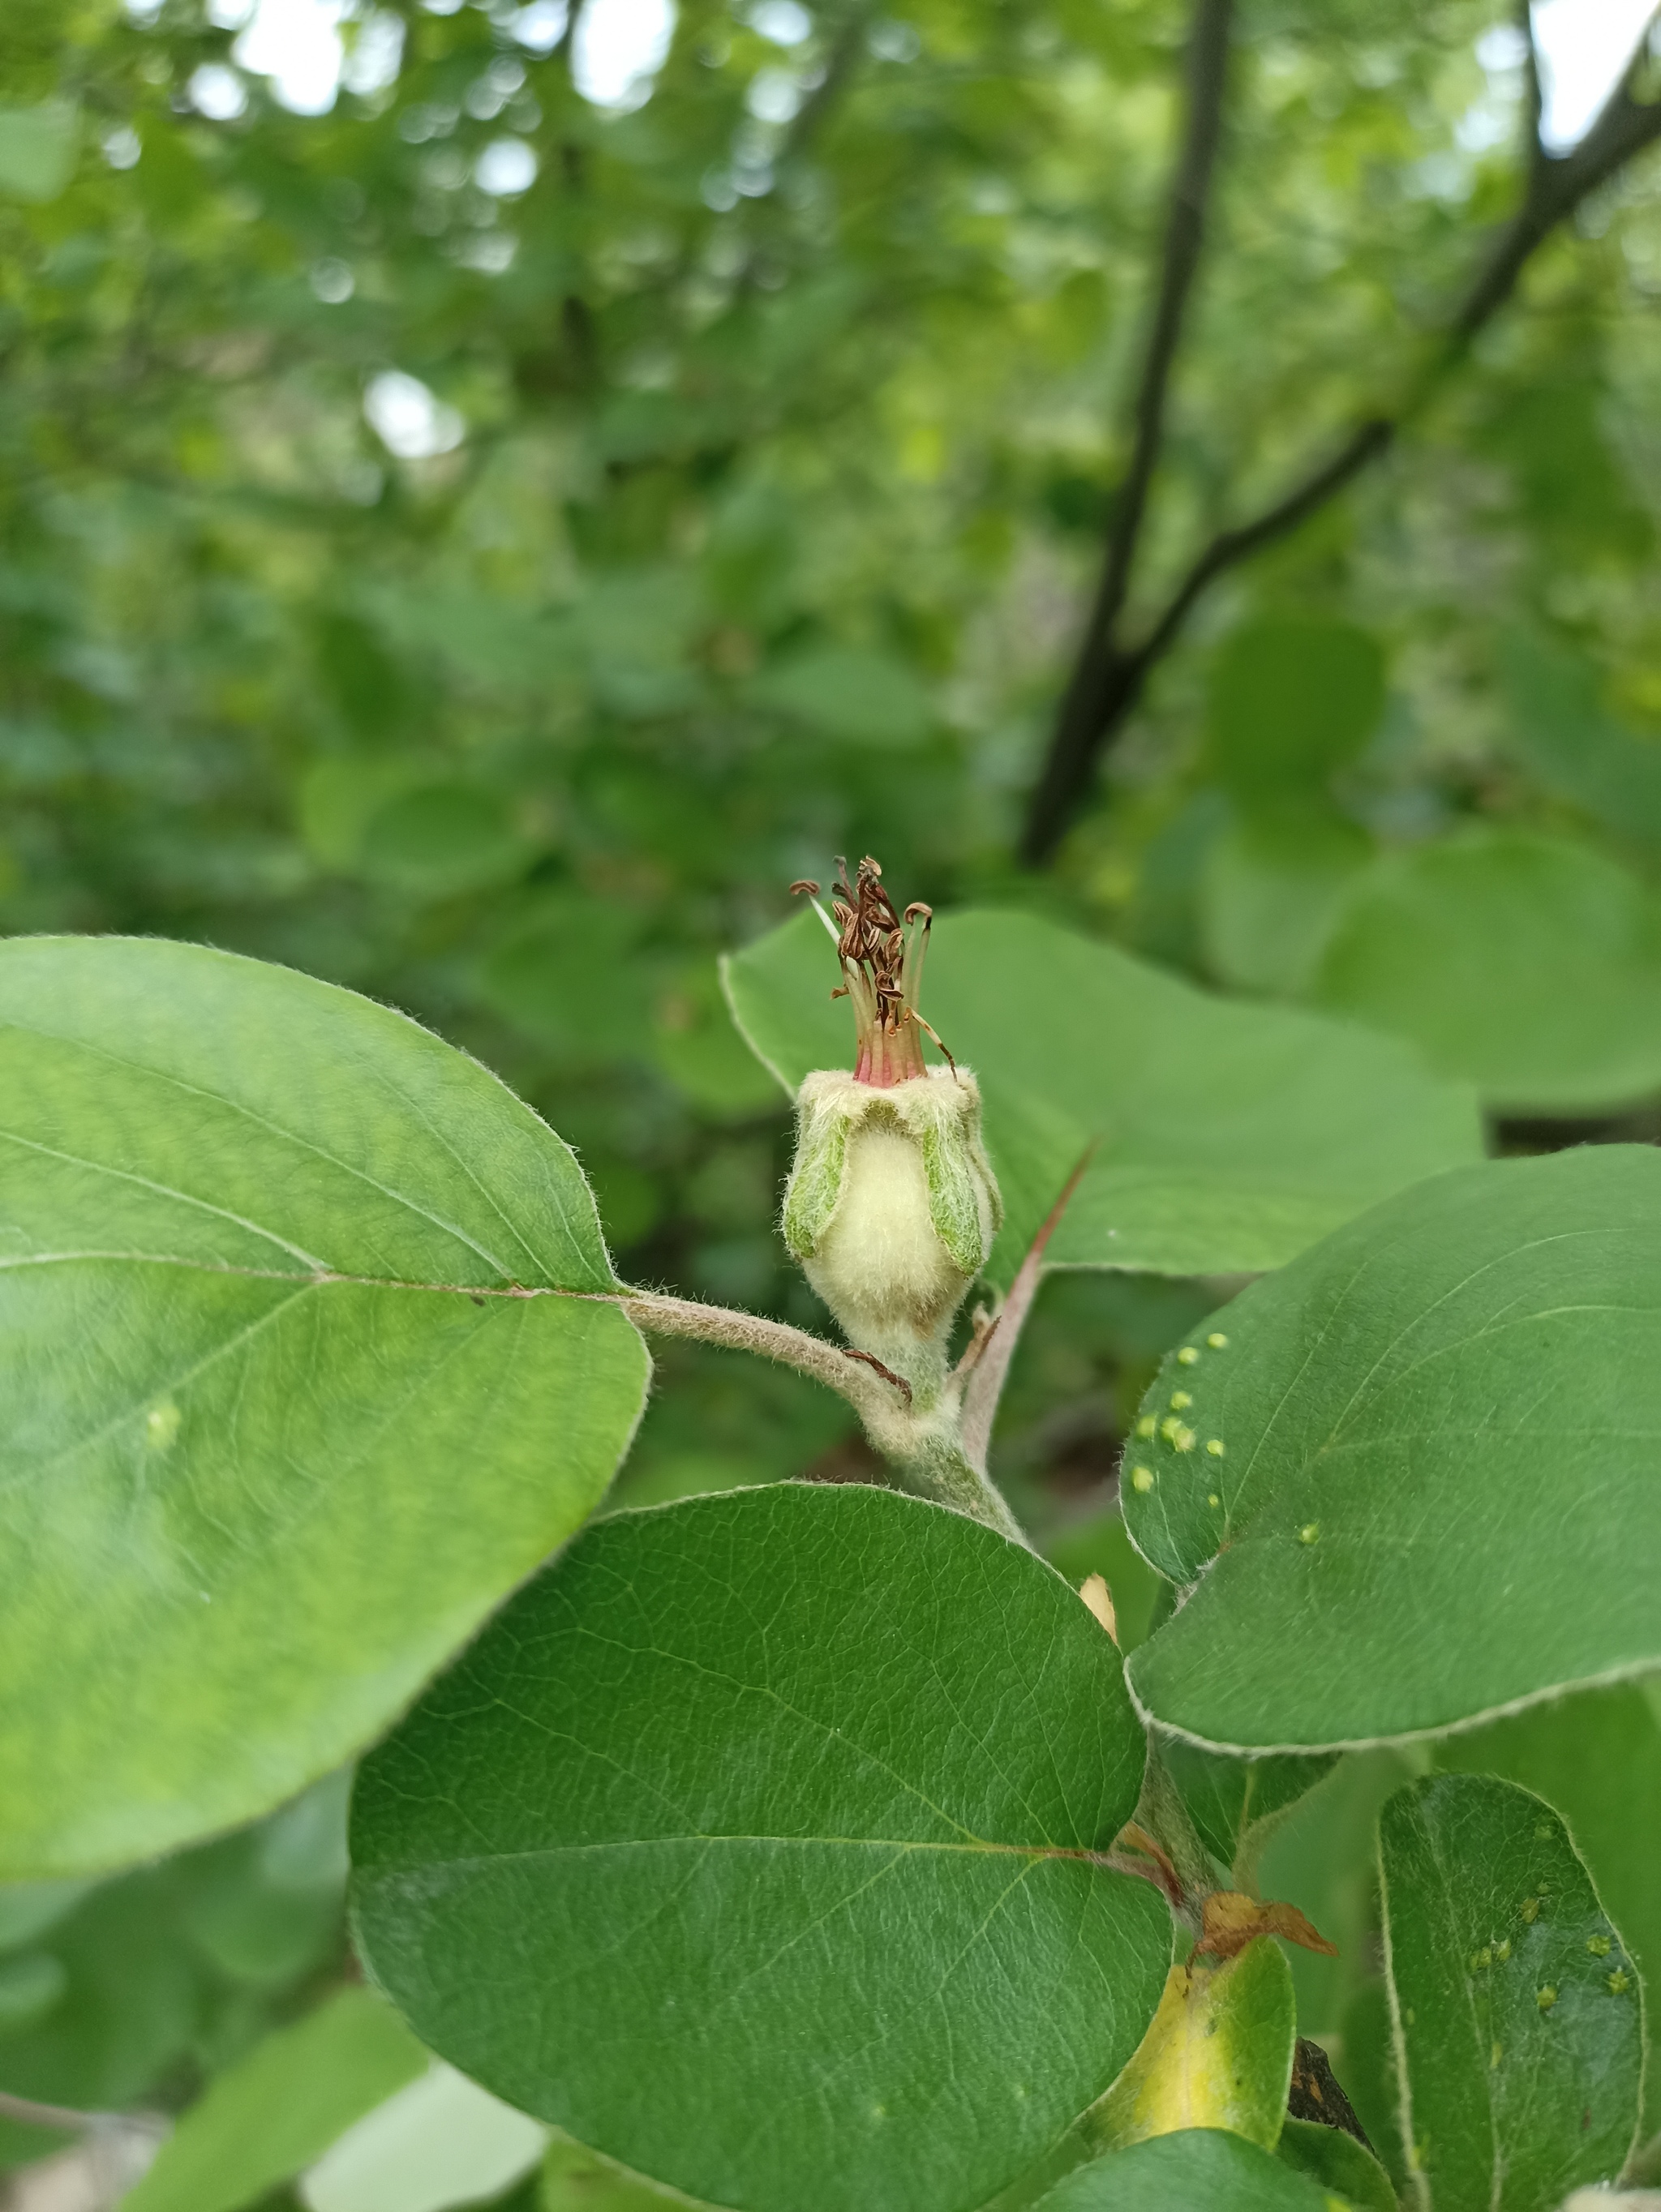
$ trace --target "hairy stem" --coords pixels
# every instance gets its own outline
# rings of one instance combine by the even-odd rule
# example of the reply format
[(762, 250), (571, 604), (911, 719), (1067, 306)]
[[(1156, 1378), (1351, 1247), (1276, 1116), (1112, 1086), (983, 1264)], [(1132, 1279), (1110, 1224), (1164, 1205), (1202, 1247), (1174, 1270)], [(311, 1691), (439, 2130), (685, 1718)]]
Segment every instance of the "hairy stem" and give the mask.
[(958, 1405), (955, 1392), (948, 1390), (937, 1407), (934, 1419), (922, 1418), (911, 1424), (902, 1450), (887, 1453), (904, 1487), (974, 1517), (1030, 1550), (1031, 1543), (989, 1475), (965, 1453), (958, 1426)]
[(644, 1333), (685, 1338), (774, 1359), (837, 1391), (857, 1411), (870, 1441), (893, 1469), (903, 1487), (975, 1517), (1023, 1546), (1029, 1541), (995, 1483), (965, 1454), (959, 1431), (962, 1390), (954, 1382), (928, 1407), (914, 1410), (910, 1385), (867, 1354), (838, 1346), (791, 1326), (744, 1312), (653, 1292), (630, 1291), (604, 1300), (620, 1308)]
[(835, 1390), (848, 1401), (867, 1425), (881, 1426), (904, 1416), (910, 1406), (910, 1385), (867, 1355), (853, 1352), (794, 1327), (742, 1311), (653, 1292), (632, 1291), (603, 1301), (618, 1305), (644, 1333), (688, 1338), (721, 1346), (746, 1351), (788, 1365)]

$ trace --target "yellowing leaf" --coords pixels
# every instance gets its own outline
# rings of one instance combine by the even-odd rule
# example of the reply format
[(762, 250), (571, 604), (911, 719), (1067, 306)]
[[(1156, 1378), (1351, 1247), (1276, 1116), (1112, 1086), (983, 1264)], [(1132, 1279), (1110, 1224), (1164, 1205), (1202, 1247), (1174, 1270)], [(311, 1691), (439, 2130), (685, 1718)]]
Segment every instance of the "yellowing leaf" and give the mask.
[(1184, 2129), (1226, 2129), (1272, 2151), (1278, 2141), (1285, 2114), (1295, 2039), (1294, 2001), (1289, 1968), (1275, 1944), (1259, 1939), (1219, 1966), (1198, 1962), (1172, 1966), (1159, 2008), (1140, 2046), (1091, 2119), (1090, 2131), (1101, 2148), (1116, 2148)]

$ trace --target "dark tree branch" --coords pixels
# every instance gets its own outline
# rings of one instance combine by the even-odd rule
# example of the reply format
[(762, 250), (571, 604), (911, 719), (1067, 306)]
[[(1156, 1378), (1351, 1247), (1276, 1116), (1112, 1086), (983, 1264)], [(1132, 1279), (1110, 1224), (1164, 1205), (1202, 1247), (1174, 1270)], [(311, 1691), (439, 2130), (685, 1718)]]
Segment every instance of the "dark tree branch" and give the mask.
[(1456, 354), (1463, 349), (1510, 295), (1526, 262), (1544, 239), (1588, 197), (1641, 150), (1661, 136), (1661, 103), (1637, 101), (1631, 87), (1639, 63), (1615, 91), (1591, 129), (1569, 154), (1555, 159), (1541, 152), (1530, 172), (1522, 205), (1502, 231), (1451, 321), (1447, 351)]
[(1544, 240), (1591, 195), (1639, 153), (1661, 137), (1661, 102), (1640, 102), (1632, 94), (1643, 50), (1585, 137), (1565, 157), (1548, 157), (1539, 143), (1539, 78), (1531, 45), (1526, 94), (1530, 126), (1522, 200), (1495, 237), (1418, 373), (1397, 403), (1362, 420), (1332, 454), (1311, 468), (1274, 502), (1245, 522), (1220, 532), (1200, 551), (1140, 641), (1128, 645), (1116, 636), (1118, 608), (1103, 635), (1092, 618), (1028, 813), (1022, 855), (1032, 866), (1048, 861), (1089, 791), (1099, 759), (1134, 708), (1151, 671), (1171, 648), (1196, 603), (1219, 576), (1297, 527), (1388, 449), (1398, 433), (1513, 292), (1525, 264)]
[(1103, 567), (1083, 641), (1060, 710), (1054, 738), (1035, 799), (1028, 834), (1028, 858), (1043, 859), (1056, 840), (1045, 831), (1038, 851), (1031, 848), (1039, 824), (1064, 823), (1078, 790), (1088, 783), (1105, 717), (1119, 710), (1125, 665), (1115, 637), (1127, 599), (1147, 500), (1163, 441), (1165, 405), (1188, 301), (1201, 256), (1210, 187), (1220, 134), (1233, 0), (1197, 0), (1187, 52), (1185, 134), (1171, 187), (1158, 295), (1135, 403), (1131, 457), (1112, 508)]

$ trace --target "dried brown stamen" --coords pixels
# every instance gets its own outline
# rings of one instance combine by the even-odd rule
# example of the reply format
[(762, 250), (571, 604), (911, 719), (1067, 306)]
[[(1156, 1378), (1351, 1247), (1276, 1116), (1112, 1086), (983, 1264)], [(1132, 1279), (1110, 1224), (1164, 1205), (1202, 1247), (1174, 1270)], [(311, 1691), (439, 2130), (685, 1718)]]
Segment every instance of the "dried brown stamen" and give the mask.
[[(850, 884), (846, 860), (841, 859), (829, 917), (818, 909), (834, 934), (844, 981), (832, 997), (849, 996), (854, 1004), (857, 1031), (855, 1079), (884, 1088), (926, 1073), (919, 1031), (928, 1033), (956, 1072), (952, 1056), (916, 1007), (922, 970), (933, 917), (930, 907), (915, 901), (900, 915), (882, 884), (880, 865), (867, 855)], [(818, 885), (801, 878), (790, 890), (818, 898)]]

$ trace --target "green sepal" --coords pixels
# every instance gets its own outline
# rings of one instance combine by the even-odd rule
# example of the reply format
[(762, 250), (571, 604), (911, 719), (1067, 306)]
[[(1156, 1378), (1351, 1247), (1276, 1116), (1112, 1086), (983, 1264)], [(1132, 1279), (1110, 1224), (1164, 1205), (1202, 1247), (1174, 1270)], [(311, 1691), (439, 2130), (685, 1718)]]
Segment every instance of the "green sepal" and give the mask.
[(804, 1101), (797, 1150), (783, 1204), (782, 1230), (788, 1248), (799, 1261), (814, 1256), (842, 1195), (849, 1123), (843, 1114)]
[[(966, 1276), (977, 1276), (984, 1262), (988, 1244), (987, 1231), (972, 1165), (980, 1146), (967, 1140), (963, 1131), (935, 1122), (925, 1127), (921, 1139), (932, 1224), (956, 1267)], [(983, 1187), (993, 1186), (989, 1170), (983, 1166)]]

